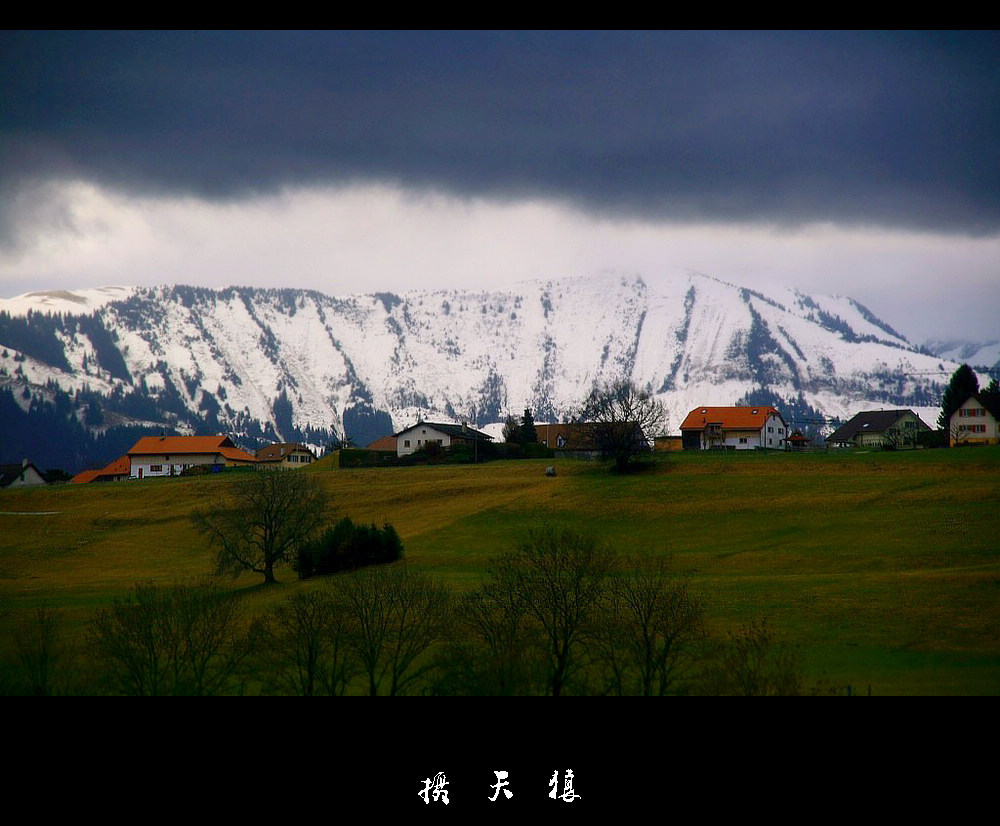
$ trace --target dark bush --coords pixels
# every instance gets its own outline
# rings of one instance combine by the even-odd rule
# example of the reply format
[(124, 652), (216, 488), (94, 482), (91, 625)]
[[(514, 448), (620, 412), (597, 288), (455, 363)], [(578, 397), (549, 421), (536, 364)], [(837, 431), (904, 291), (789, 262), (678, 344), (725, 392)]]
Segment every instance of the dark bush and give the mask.
[(318, 539), (301, 546), (294, 567), (301, 579), (400, 560), (403, 555), (402, 543), (395, 529), (388, 523), (381, 528), (373, 523), (369, 525), (356, 525), (350, 518), (344, 517), (332, 528), (326, 530)]

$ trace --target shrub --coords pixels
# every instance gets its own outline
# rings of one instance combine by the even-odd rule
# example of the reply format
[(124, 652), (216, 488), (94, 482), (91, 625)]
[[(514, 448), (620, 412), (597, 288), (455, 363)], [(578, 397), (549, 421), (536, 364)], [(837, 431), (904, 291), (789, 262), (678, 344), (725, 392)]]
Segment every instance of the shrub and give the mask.
[(327, 529), (318, 539), (301, 546), (294, 566), (300, 579), (396, 561), (403, 556), (402, 543), (394, 527), (387, 523), (380, 529), (373, 523), (369, 525), (356, 525), (350, 518), (344, 517), (332, 528)]

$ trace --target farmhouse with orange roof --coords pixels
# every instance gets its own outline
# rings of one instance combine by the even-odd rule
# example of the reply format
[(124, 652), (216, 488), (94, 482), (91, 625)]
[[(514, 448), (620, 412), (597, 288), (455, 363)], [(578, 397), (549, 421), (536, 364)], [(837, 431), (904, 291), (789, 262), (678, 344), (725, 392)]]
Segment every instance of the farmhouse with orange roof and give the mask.
[(697, 407), (687, 415), (681, 426), (683, 449), (764, 449), (785, 450), (788, 432), (788, 426), (778, 410), (772, 406), (708, 407)]
[(197, 465), (209, 465), (219, 469), (234, 466), (257, 465), (257, 460), (254, 455), (238, 448), (228, 436), (153, 436), (141, 438), (127, 453), (131, 467), (130, 474), (132, 478), (156, 477), (178, 475), (185, 469)]

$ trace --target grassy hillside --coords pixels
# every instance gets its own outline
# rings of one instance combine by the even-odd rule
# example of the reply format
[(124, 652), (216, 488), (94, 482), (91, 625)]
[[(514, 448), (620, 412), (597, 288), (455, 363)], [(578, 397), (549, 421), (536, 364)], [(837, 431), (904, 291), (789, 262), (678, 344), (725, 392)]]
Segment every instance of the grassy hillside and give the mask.
[[(721, 634), (752, 618), (766, 617), (785, 640), (797, 647), (810, 679), (880, 694), (980, 694), (1000, 691), (1000, 448), (889, 453), (805, 454), (674, 454), (646, 473), (621, 478), (597, 464), (567, 460), (496, 462), (487, 465), (353, 470), (307, 469), (331, 495), (330, 522), (346, 514), (356, 521), (392, 522), (401, 536), (409, 563), (440, 576), (456, 590), (474, 587), (491, 558), (509, 548), (520, 531), (545, 522), (591, 532), (616, 549), (672, 555), (674, 569), (705, 601), (710, 629)], [(95, 609), (125, 594), (137, 580), (190, 583), (212, 572), (214, 556), (187, 520), (191, 511), (214, 500), (235, 477), (225, 474), (196, 478), (0, 491), (0, 658), (9, 654), (12, 627), (42, 603), (66, 612), (66, 633), (81, 634)], [(243, 593), (251, 611), (261, 610), (303, 587), (286, 568), (280, 586), (262, 589), (251, 575), (227, 584)], [(556, 464), (557, 477), (544, 476), (546, 464)]]

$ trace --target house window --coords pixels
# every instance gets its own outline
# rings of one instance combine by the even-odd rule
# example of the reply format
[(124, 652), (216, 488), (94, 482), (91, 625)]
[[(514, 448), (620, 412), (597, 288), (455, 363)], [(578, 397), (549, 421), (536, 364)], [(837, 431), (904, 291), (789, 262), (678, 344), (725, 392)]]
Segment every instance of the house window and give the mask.
[(784, 434), (784, 429), (780, 427), (778, 429), (778, 433), (780, 434)]
[(408, 440), (404, 440), (404, 447), (410, 447), (410, 440), (406, 439)]
[(768, 433), (772, 433), (774, 432), (774, 428), (771, 426), (767, 427)]
[(151, 465), (149, 469), (149, 472), (153, 473), (157, 473), (162, 472), (162, 465)]
[(739, 439), (739, 443), (742, 444), (747, 444), (749, 440), (745, 437), (740, 437)]

